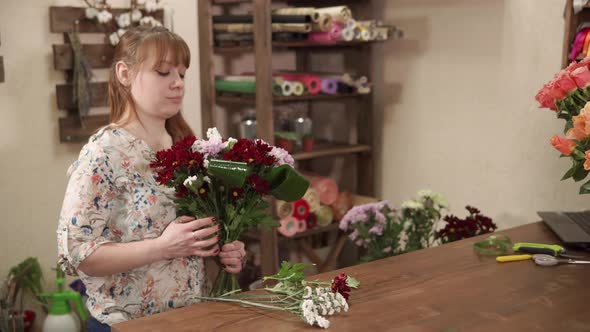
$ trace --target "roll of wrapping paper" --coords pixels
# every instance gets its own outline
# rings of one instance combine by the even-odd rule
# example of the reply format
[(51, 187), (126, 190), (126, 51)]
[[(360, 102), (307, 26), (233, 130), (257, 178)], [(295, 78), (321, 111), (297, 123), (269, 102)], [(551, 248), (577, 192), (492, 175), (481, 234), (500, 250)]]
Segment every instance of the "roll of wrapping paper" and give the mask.
[(316, 10), (320, 15), (323, 14), (327, 14), (331, 16), (333, 20), (334, 21), (346, 23), (352, 16), (350, 9), (346, 6), (334, 6), (332, 7), (316, 8)]
[(316, 227), (317, 225), (317, 215), (314, 213), (310, 213), (308, 217), (306, 218), (307, 228), (308, 229), (312, 229)]
[(297, 96), (302, 96), (304, 93), (305, 95), (306, 90), (305, 86), (300, 82), (294, 81), (296, 82), (292, 82), (293, 90), (293, 94)]
[(308, 40), (315, 43), (326, 44), (334, 43), (338, 40), (335, 40), (330, 32), (310, 32), (308, 35)]
[(341, 31), (341, 40), (346, 41), (353, 41), (355, 36), (355, 33), (353, 28), (346, 28)]
[(298, 224), (297, 231), (298, 233), (303, 232), (307, 230), (307, 224), (306, 219), (302, 220), (298, 220)]
[(309, 179), (311, 188), (312, 188), (318, 193), (321, 204), (329, 205), (333, 204), (336, 200), (338, 196), (338, 186), (334, 180), (330, 178), (326, 177), (316, 176), (305, 176)]
[(256, 91), (256, 82), (240, 81), (233, 81), (219, 80), (215, 80), (215, 88), (217, 91), (232, 92), (241, 93), (254, 94)]
[[(248, 82), (253, 83), (255, 89), (255, 76), (249, 75), (233, 75), (223, 76), (219, 75), (221, 76), (216, 76), (216, 80), (235, 82)], [(273, 79), (272, 93), (276, 96), (283, 96), (282, 80), (278, 83), (276, 79)], [(241, 91), (230, 90), (218, 89), (218, 91), (241, 92)], [(245, 93), (251, 93), (250, 91)]]
[(339, 22), (335, 22), (329, 32), (333, 39), (337, 41), (341, 39), (341, 35), (342, 31), (344, 25), (343, 24)]
[(340, 82), (340, 80), (337, 84), (337, 92), (340, 94), (350, 94), (355, 92), (356, 90), (356, 88), (343, 82)]
[(318, 94), (321, 90), (321, 80), (319, 76), (315, 75), (308, 74), (292, 73), (283, 73), (279, 72), (272, 75), (279, 76), (286, 80), (302, 82), (306, 86), (308, 93), (313, 94)]
[(293, 211), (292, 216), (300, 220), (305, 220), (308, 216), (310, 212), (310, 207), (308, 203), (304, 199), (300, 199), (293, 202)]
[(332, 204), (330, 206), (332, 210), (335, 220), (340, 221), (348, 211), (352, 208), (353, 204), (352, 194), (349, 192), (340, 192), (335, 202)]
[(325, 32), (329, 31), (332, 27), (333, 26), (333, 22), (332, 17), (326, 14), (322, 14), (321, 13), (320, 18), (317, 22), (313, 22), (312, 25), (312, 31), (318, 31)]
[(283, 80), (280, 84), (281, 89), (283, 97), (284, 96), (289, 96), (293, 95), (294, 91), (293, 83), (290, 81)]
[[(247, 23), (218, 23), (213, 25), (213, 30), (217, 32), (247, 33), (253, 33), (253, 24)], [(272, 23), (271, 26), (272, 32), (295, 32), (306, 33), (311, 31), (311, 24), (305, 23)]]
[(272, 33), (272, 39), (276, 41), (297, 41), (306, 40), (308, 35), (307, 33), (286, 32), (274, 32), (276, 33)]
[(289, 202), (277, 200), (276, 203), (276, 212), (278, 217), (282, 219), (287, 217), (292, 216), (294, 209), (293, 202)]
[(283, 8), (277, 9), (272, 12), (273, 15), (309, 15), (311, 18), (313, 22), (318, 22), (320, 18), (320, 13), (316, 12), (316, 8), (308, 7), (299, 7), (297, 8), (291, 7), (287, 8)]
[(365, 76), (361, 76), (355, 80), (355, 85), (364, 85), (368, 83), (368, 78)]
[(299, 226), (299, 221), (295, 218), (291, 216), (281, 219), (280, 218), (279, 224), (280, 222), (280, 226), (278, 229), (279, 233), (287, 237), (291, 237), (297, 233)]
[(333, 221), (333, 214), (331, 208), (327, 206), (323, 205), (322, 205), (316, 214), (317, 218), (317, 224), (320, 226), (324, 227), (330, 225)]
[(336, 94), (337, 92), (337, 85), (338, 81), (335, 79), (329, 78), (325, 78), (327, 79), (322, 78), (321, 81), (321, 92), (327, 94)]
[(345, 23), (344, 24), (344, 28), (347, 29), (354, 29), (356, 26), (356, 20), (355, 20), (351, 18)]
[(253, 34), (251, 33), (227, 33), (221, 32), (219, 33), (215, 33), (213, 37), (214, 37), (215, 40), (224, 41), (245, 41), (243, 40), (249, 41), (253, 40)]
[(312, 188), (308, 188), (308, 189), (304, 195), (303, 198), (309, 205), (310, 209), (310, 212), (315, 212), (319, 210), (320, 206), (320, 201), (318, 193)]
[[(214, 15), (212, 19), (213, 23), (253, 23), (253, 15)], [(271, 23), (311, 23), (312, 20), (310, 15), (271, 15)]]

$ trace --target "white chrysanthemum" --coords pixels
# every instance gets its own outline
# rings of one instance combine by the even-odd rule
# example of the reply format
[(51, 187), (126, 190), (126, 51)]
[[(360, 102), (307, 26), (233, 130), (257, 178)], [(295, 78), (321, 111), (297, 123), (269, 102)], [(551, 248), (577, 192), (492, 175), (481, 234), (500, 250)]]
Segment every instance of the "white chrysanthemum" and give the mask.
[(126, 12), (121, 14), (116, 18), (117, 24), (120, 28), (124, 28), (128, 27), (131, 23), (131, 18), (130, 14)]
[(209, 160), (207, 159), (206, 158), (203, 162), (203, 164), (204, 168), (208, 168), (209, 164)]
[(422, 190), (419, 190), (417, 194), (418, 197), (421, 198), (433, 198), (434, 196), (434, 192), (433, 194), (432, 190), (426, 189)]
[(321, 316), (317, 316), (316, 318), (316, 322), (318, 326), (325, 329), (329, 328), (330, 324), (329, 320)]
[(210, 184), (211, 184), (211, 180), (210, 177), (206, 176), (204, 176), (203, 179), (204, 181)]
[(112, 45), (114, 46), (118, 44), (119, 42), (119, 35), (115, 32), (114, 32), (109, 35), (109, 40), (111, 44)]
[(409, 201), (405, 201), (401, 204), (401, 208), (403, 209), (407, 209), (416, 210), (423, 209), (424, 207), (422, 203), (412, 200), (407, 200)]
[(158, 8), (158, 4), (156, 0), (146, 0), (145, 3), (145, 10), (148, 12), (153, 12), (157, 10)]
[(131, 20), (134, 22), (138, 22), (143, 16), (142, 12), (139, 10), (138, 9), (134, 9), (131, 14)]
[(97, 19), (99, 23), (107, 23), (112, 19), (112, 15), (109, 11), (105, 10), (101, 10), (96, 16)]
[(306, 299), (312, 296), (312, 288), (310, 286), (306, 286), (304, 290), (303, 297), (305, 299)]
[(188, 187), (192, 186), (193, 182), (196, 182), (198, 178), (196, 177), (198, 176), (189, 176), (183, 183), (183, 185), (188, 188)]
[(86, 18), (90, 19), (94, 19), (98, 14), (99, 13), (97, 9), (92, 7), (88, 7), (90, 8), (86, 8), (85, 13)]

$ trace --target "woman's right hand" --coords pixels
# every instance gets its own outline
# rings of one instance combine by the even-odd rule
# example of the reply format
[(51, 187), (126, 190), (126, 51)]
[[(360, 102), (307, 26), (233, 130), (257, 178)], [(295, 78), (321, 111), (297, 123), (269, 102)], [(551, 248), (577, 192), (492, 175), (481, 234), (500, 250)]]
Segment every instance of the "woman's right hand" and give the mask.
[(219, 239), (218, 231), (220, 226), (214, 224), (215, 219), (211, 217), (200, 219), (194, 219), (193, 217), (181, 216), (171, 222), (160, 236), (156, 240), (164, 259), (169, 259), (194, 255), (204, 257), (215, 256), (219, 253), (220, 249), (217, 243)]

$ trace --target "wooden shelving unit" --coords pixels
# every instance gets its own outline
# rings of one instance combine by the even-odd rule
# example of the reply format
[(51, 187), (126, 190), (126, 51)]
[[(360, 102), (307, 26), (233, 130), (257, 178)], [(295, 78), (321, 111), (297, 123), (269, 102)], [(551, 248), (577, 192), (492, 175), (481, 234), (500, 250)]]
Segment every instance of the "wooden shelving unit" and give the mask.
[(574, 13), (573, 0), (566, 0), (565, 6), (564, 17), (564, 37), (563, 41), (562, 62), (562, 68), (564, 68), (571, 62), (569, 59), (569, 53), (573, 42), (576, 35), (576, 30), (579, 25), (584, 22), (590, 22), (590, 3), (586, 4), (580, 13)]
[[(330, 44), (318, 44), (305, 41), (272, 41), (271, 30), (271, 0), (198, 0), (201, 95), (202, 127), (204, 132), (209, 127), (217, 126), (215, 110), (217, 105), (232, 107), (255, 106), (257, 129), (257, 137), (273, 144), (275, 131), (273, 105), (298, 102), (306, 106), (308, 113), (332, 111), (327, 109), (321, 109), (322, 101), (338, 102), (345, 105), (345, 110), (356, 122), (354, 127), (356, 139), (353, 143), (317, 142), (314, 151), (293, 153), (293, 157), (299, 163), (309, 164), (308, 161), (339, 156), (350, 156), (356, 165), (357, 180), (355, 193), (368, 197), (374, 197), (374, 161), (371, 153), (373, 144), (372, 115), (372, 94), (362, 94), (312, 95), (281, 97), (272, 96), (272, 64), (273, 52), (295, 51), (296, 72), (312, 72), (311, 54), (320, 49), (322, 53), (343, 51), (348, 52), (344, 60), (344, 67), (358, 74), (371, 75), (371, 45), (377, 42), (341, 42)], [(214, 55), (224, 57), (244, 52), (253, 52), (255, 62), (256, 93), (252, 95), (217, 93), (214, 87), (214, 80), (216, 73), (214, 69)], [(248, 11), (253, 13), (254, 45), (223, 47), (214, 47), (212, 19), (213, 6), (220, 5), (224, 14), (229, 14), (229, 6), (244, 3), (252, 4)], [(259, 240), (262, 257), (262, 275), (274, 274), (278, 268), (278, 242), (287, 239), (277, 235), (277, 231), (262, 231), (258, 233), (248, 233), (247, 237)], [(300, 1), (281, 2), (286, 5), (296, 5), (312, 7), (322, 7), (345, 4), (351, 8), (355, 18), (369, 18), (371, 14), (370, 1), (328, 1), (322, 2)], [(315, 263), (319, 260), (305, 239), (313, 235), (328, 232), (338, 232), (338, 224), (334, 223), (330, 226), (309, 230), (291, 237), (300, 243), (307, 256)], [(327, 259), (318, 266), (321, 270), (334, 263), (346, 240), (346, 236), (340, 233)]]

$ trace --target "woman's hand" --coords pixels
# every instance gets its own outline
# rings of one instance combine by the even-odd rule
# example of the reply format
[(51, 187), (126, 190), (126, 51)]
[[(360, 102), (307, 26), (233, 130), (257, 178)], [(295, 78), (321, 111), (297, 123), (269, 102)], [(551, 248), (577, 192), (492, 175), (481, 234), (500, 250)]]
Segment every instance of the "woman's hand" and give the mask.
[(217, 255), (219, 252), (219, 247), (217, 244), (219, 237), (217, 233), (219, 230), (219, 225), (214, 224), (216, 219), (212, 218), (194, 219), (193, 217), (181, 216), (171, 222), (160, 236), (156, 240), (164, 259), (168, 259), (182, 257), (191, 256), (191, 255), (204, 257)]
[(246, 257), (245, 246), (243, 242), (239, 241), (233, 241), (235, 242), (228, 243), (222, 246), (221, 251), (219, 255), (221, 263), (225, 266), (225, 270), (230, 273), (236, 274), (241, 271), (246, 261)]

